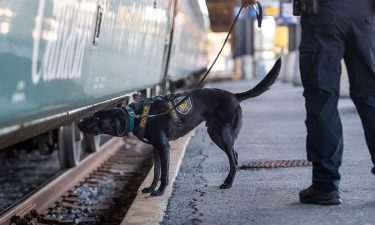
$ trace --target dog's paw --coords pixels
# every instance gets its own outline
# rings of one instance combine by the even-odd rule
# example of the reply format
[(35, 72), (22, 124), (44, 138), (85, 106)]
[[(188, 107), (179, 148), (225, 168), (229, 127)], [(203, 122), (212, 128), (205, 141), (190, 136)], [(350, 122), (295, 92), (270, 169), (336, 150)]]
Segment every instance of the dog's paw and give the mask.
[(164, 193), (164, 191), (156, 190), (157, 191), (152, 191), (151, 194), (151, 196), (162, 196)]
[(232, 184), (223, 183), (220, 187), (220, 189), (228, 189), (232, 187)]
[(150, 187), (147, 187), (143, 189), (142, 192), (143, 193), (150, 193), (154, 191), (154, 188)]

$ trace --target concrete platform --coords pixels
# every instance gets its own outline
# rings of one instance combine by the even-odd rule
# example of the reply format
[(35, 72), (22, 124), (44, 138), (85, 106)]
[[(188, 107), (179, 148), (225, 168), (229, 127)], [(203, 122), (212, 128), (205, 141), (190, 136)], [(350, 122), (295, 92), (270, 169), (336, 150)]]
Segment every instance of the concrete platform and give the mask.
[(149, 187), (151, 185), (154, 175), (153, 170), (155, 169), (152, 167), (147, 176), (143, 182), (138, 190), (137, 195), (131, 206), (127, 212), (125, 217), (120, 225), (139, 225), (137, 224), (148, 225), (159, 224), (162, 219), (172, 192), (172, 186), (178, 173), (181, 163), (183, 157), (187, 146), (191, 138), (194, 134), (194, 130), (182, 137), (177, 140), (170, 142), (171, 147), (169, 171), (170, 171), (169, 178), (170, 185), (168, 185), (163, 195), (159, 197), (151, 197), (149, 193), (142, 193), (142, 191), (145, 187)]
[[(339, 106), (344, 129), (344, 157), (342, 170), (341, 196), (344, 204), (337, 206), (327, 206), (305, 205), (298, 202), (298, 192), (311, 184), (311, 167), (296, 168), (258, 169), (238, 171), (232, 188), (227, 190), (220, 190), (219, 186), (224, 180), (229, 170), (229, 164), (225, 155), (210, 139), (203, 124), (196, 129), (196, 133), (189, 143), (176, 180), (173, 186), (173, 190), (162, 224), (260, 224), (293, 224), (298, 225), (311, 224), (375, 224), (375, 177), (370, 171), (372, 166), (358, 115), (350, 99), (341, 99)], [(304, 123), (305, 113), (301, 87), (279, 82), (274, 85), (270, 90), (258, 98), (247, 100), (242, 103), (244, 117), (242, 130), (236, 142), (235, 147), (239, 154), (239, 165), (255, 160), (306, 159), (305, 146), (305, 137), (306, 131)], [(238, 92), (244, 91), (255, 85), (255, 81), (224, 81), (210, 86)]]

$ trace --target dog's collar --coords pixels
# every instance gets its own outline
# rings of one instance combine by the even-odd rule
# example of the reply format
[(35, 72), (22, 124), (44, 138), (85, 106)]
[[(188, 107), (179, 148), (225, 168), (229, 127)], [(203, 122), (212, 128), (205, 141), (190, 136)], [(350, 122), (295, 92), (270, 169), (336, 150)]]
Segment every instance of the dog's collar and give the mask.
[(124, 107), (126, 110), (129, 116), (129, 128), (128, 133), (129, 133), (133, 132), (134, 128), (135, 115), (134, 110), (130, 107)]

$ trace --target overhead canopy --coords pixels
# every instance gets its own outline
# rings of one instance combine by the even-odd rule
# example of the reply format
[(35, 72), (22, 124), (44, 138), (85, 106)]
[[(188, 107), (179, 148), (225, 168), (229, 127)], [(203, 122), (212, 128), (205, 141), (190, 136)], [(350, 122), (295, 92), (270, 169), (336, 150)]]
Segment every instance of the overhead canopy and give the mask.
[(207, 6), (209, 13), (209, 17), (211, 25), (211, 28), (213, 32), (227, 32), (233, 20), (233, 11), (234, 7), (239, 5), (240, 0), (206, 0)]

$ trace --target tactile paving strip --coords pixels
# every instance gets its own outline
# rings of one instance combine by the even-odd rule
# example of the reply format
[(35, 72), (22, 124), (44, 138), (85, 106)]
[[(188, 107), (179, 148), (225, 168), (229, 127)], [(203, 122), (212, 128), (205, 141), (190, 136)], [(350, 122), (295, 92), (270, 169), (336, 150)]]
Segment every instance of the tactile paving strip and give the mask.
[(298, 167), (305, 167), (310, 166), (313, 164), (312, 163), (306, 160), (271, 160), (269, 161), (254, 161), (244, 164), (241, 167), (240, 165), (240, 169), (247, 169), (266, 168), (279, 168)]

